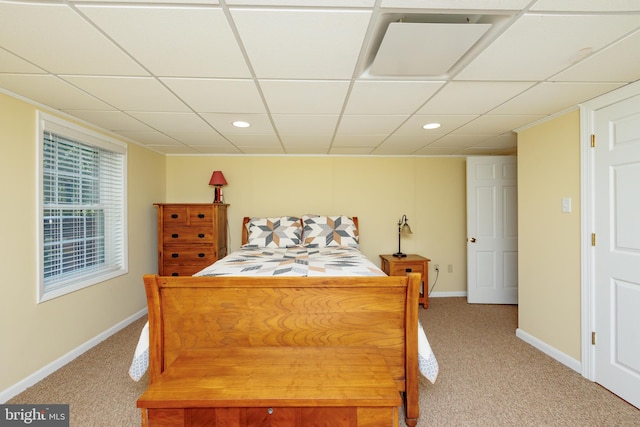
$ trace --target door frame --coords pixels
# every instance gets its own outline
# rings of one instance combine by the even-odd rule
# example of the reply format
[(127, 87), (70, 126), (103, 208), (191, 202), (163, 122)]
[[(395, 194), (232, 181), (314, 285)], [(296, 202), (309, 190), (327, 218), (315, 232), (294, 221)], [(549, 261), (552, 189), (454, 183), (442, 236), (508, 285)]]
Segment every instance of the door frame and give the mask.
[(581, 312), (581, 374), (590, 381), (595, 381), (595, 348), (591, 343), (591, 335), (595, 328), (595, 249), (591, 243), (591, 235), (596, 228), (595, 219), (595, 200), (594, 153), (591, 147), (591, 136), (594, 132), (595, 122), (594, 118), (597, 110), (635, 96), (640, 95), (640, 82), (636, 82), (603, 95), (580, 106), (580, 143), (581, 183)]

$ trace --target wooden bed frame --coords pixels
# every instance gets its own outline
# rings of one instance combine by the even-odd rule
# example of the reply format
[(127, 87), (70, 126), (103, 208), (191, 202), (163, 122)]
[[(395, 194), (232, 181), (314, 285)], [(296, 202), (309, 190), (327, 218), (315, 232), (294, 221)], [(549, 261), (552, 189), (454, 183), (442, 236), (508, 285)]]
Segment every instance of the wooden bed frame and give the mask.
[(221, 346), (261, 347), (266, 346), (371, 346), (377, 348), (384, 358), (403, 398), (407, 425), (415, 427), (419, 415), (418, 398), (418, 303), (421, 280), (419, 273), (412, 273), (407, 276), (319, 277), (203, 277), (189, 276), (163, 277), (156, 275), (144, 275), (144, 281), (148, 305), (150, 352), (149, 357), (149, 381), (153, 384), (182, 351), (215, 348)]

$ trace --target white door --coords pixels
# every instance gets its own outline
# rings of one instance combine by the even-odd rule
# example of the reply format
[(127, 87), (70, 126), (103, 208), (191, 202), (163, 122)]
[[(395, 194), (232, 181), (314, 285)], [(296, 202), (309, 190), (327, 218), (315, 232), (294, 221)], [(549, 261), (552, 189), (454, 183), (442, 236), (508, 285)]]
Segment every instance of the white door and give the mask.
[(595, 381), (634, 405), (640, 408), (640, 95), (599, 110), (595, 113), (594, 126), (596, 141), (594, 156), (594, 214), (596, 231), (594, 272), (595, 351)]
[(483, 156), (467, 158), (467, 264), (468, 280), (467, 297), (469, 303), (510, 304), (517, 304), (518, 297), (517, 270), (517, 162), (516, 156)]

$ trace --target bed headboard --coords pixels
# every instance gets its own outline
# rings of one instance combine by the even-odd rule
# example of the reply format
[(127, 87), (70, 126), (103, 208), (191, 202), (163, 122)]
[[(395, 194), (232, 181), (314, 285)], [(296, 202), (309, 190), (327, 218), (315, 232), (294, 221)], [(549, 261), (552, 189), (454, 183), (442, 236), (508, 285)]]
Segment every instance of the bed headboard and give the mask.
[[(243, 218), (242, 227), (242, 243), (240, 244), (245, 245), (248, 241), (248, 234), (247, 225), (251, 218), (252, 217), (245, 217)], [(359, 230), (358, 217), (351, 217), (358, 231), (358, 237), (359, 235)], [(300, 219), (301, 223), (301, 226), (304, 227), (304, 224), (302, 224), (302, 219)]]

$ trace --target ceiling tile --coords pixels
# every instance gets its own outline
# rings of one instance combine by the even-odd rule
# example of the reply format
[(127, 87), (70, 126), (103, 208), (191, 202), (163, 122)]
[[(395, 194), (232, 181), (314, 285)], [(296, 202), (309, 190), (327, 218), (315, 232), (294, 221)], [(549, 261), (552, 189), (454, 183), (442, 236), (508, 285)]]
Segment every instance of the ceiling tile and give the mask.
[(371, 154), (371, 149), (367, 147), (335, 147), (330, 149), (329, 154), (334, 155), (367, 155)]
[(52, 73), (63, 74), (106, 74), (147, 75), (149, 74), (122, 51), (112, 42), (88, 23), (68, 5), (58, 4), (46, 4), (14, 3), (0, 2), (0, 39), (2, 47)]
[(272, 117), (277, 129), (280, 134), (290, 134), (327, 135), (333, 135), (336, 128), (339, 115), (286, 115), (274, 114)]
[(120, 111), (102, 111), (80, 110), (63, 110), (67, 113), (111, 131), (133, 130), (140, 131), (152, 131), (150, 127), (136, 119)]
[[(264, 114), (241, 114), (205, 113), (201, 113), (201, 116), (219, 132), (225, 135), (230, 134), (274, 134), (274, 130), (268, 115)], [(233, 121), (244, 121), (250, 123), (250, 128), (241, 128), (233, 126)]]
[(476, 145), (487, 139), (487, 136), (485, 136), (474, 134), (469, 134), (453, 133), (444, 136), (429, 144), (428, 147), (447, 147), (454, 146), (458, 149), (462, 148), (469, 147)]
[(336, 135), (355, 135), (360, 134), (369, 135), (385, 133), (389, 134), (399, 127), (409, 116), (377, 115), (344, 115), (341, 120)]
[(194, 113), (178, 112), (130, 112), (129, 114), (157, 130), (170, 135), (173, 132), (208, 132), (212, 131), (211, 127), (200, 117)]
[(419, 110), (417, 114), (453, 114), (457, 115), (470, 114), (483, 114), (519, 94), (533, 85), (535, 82), (459, 82), (455, 81), (449, 83), (445, 86)]
[(443, 86), (445, 82), (395, 81), (375, 81), (362, 80), (354, 82), (344, 114), (412, 114), (434, 94), (437, 90)]
[(485, 140), (477, 144), (474, 144), (474, 147), (487, 148), (492, 148), (490, 149), (499, 148), (515, 148), (517, 144), (517, 134), (514, 132), (509, 132), (500, 135), (496, 137), (492, 137)]
[(265, 9), (239, 9), (231, 8), (231, 14), (257, 78), (334, 79), (352, 78), (371, 15), (371, 11), (347, 10), (334, 11), (326, 9), (283, 9), (279, 10)]
[(185, 146), (176, 140), (156, 131), (131, 131), (126, 130), (122, 131), (117, 131), (118, 134), (130, 139), (149, 146), (161, 146), (168, 147), (172, 146), (180, 148), (185, 148)]
[(224, 146), (191, 146), (192, 149), (196, 151), (200, 154), (211, 154), (215, 155), (222, 154), (244, 154), (239, 149), (230, 144)]
[(640, 3), (633, 0), (538, 0), (530, 9), (534, 11), (556, 11), (560, 12), (569, 10), (574, 11), (592, 12), (597, 11), (603, 12), (626, 11), (640, 11)]
[[(159, 4), (167, 3), (175, 5), (176, 4), (184, 4), (191, 5), (195, 4), (210, 5), (215, 5), (219, 4), (219, 0), (136, 0), (135, 3), (138, 4)], [(109, 0), (109, 3), (114, 3), (121, 4), (132, 3), (131, 0)], [(82, 0), (82, 3), (104, 3), (104, 0)]]
[(327, 154), (330, 148), (332, 136), (330, 135), (320, 135), (316, 134), (310, 135), (305, 133), (301, 134), (281, 134), (280, 137), (285, 148), (288, 154), (316, 154), (318, 153)]
[(188, 111), (187, 106), (155, 79), (144, 77), (107, 77), (85, 76), (61, 76), (67, 81), (96, 96), (117, 109), (128, 111)]
[(225, 147), (230, 145), (229, 141), (213, 130), (195, 132), (189, 131), (174, 131), (168, 132), (169, 136), (176, 139), (181, 143), (188, 146), (195, 147), (207, 146), (210, 147)]
[(640, 30), (632, 35), (598, 52), (551, 78), (552, 81), (615, 82), (623, 82), (634, 81), (640, 79), (640, 54), (636, 55), (629, 55), (629, 52), (640, 52)]
[(1, 48), (0, 49), (0, 62), (2, 65), (2, 72), (7, 73), (31, 73), (35, 74), (40, 73), (45, 73), (45, 71), (38, 67)]
[(283, 148), (275, 145), (271, 146), (249, 146), (241, 147), (241, 151), (243, 154), (256, 155), (273, 155), (286, 154)]
[(255, 82), (251, 80), (225, 79), (192, 79), (164, 78), (160, 80), (165, 84), (179, 97), (194, 109), (200, 112), (229, 113), (241, 113), (246, 114), (265, 113), (265, 107)]
[(510, 131), (526, 124), (531, 123), (543, 117), (542, 115), (492, 115), (483, 115), (454, 131), (453, 134), (493, 135)]
[(56, 77), (49, 75), (28, 75), (0, 74), (0, 87), (40, 103), (60, 110), (75, 109), (85, 109), (106, 110), (110, 109), (108, 105), (92, 96), (76, 88), (64, 81)]
[(226, 0), (226, 4), (235, 6), (239, 5), (250, 6), (297, 6), (312, 7), (316, 6), (325, 7), (373, 7), (375, 3), (375, 0)]
[(459, 153), (465, 148), (463, 147), (450, 146), (446, 147), (437, 147), (427, 146), (414, 153), (415, 155), (426, 156), (460, 156)]
[(424, 147), (443, 135), (427, 134), (421, 136), (413, 135), (409, 135), (393, 134), (375, 149), (373, 154), (382, 155), (392, 155), (396, 154), (405, 155), (409, 155)]
[(349, 85), (347, 81), (289, 81), (261, 80), (260, 84), (270, 112), (275, 114), (282, 113), (307, 114), (338, 114), (342, 110)]
[(276, 135), (256, 134), (248, 134), (240, 135), (234, 134), (236, 135), (229, 135), (228, 139), (236, 146), (240, 148), (244, 151), (245, 148), (250, 148), (253, 150), (260, 148), (271, 150), (277, 149), (283, 152), (281, 143), (280, 142)]
[(164, 76), (193, 77), (250, 77), (249, 70), (231, 29), (221, 8), (205, 7), (182, 7), (120, 6), (90, 6), (79, 6), (79, 9), (104, 30), (107, 34), (155, 75)]
[(337, 135), (334, 139), (332, 147), (369, 147), (373, 149), (379, 145), (387, 136), (387, 134), (380, 134), (364, 135), (360, 134), (358, 135)]
[(181, 144), (174, 146), (168, 145), (170, 146), (162, 145), (148, 145), (149, 148), (155, 150), (162, 152), (162, 153), (171, 155), (172, 154), (180, 155), (187, 154), (200, 154), (200, 152), (196, 149)]
[(586, 101), (596, 96), (613, 90), (621, 86), (621, 84), (607, 83), (575, 83), (549, 82), (539, 84), (521, 95), (511, 100), (492, 111), (492, 114), (531, 114), (548, 115), (558, 112)]
[[(394, 134), (395, 135), (426, 137), (430, 135), (443, 135), (453, 131), (478, 117), (477, 115), (449, 115), (445, 116), (439, 115), (414, 115), (405, 122)], [(428, 123), (441, 123), (440, 128), (429, 130), (424, 129), (423, 126)]]
[[(517, 10), (526, 7), (530, 2), (530, 0), (429, 0), (428, 5), (429, 9), (435, 9), (458, 10), (462, 9), (473, 10), (485, 9), (488, 10)], [(387, 8), (412, 8), (419, 9), (425, 7), (425, 0), (382, 0), (381, 6)]]
[(545, 79), (569, 66), (585, 47), (595, 52), (638, 27), (639, 23), (637, 16), (631, 15), (541, 15), (529, 14), (523, 16), (510, 27), (493, 43), (456, 76), (456, 80), (508, 80), (531, 81)]

